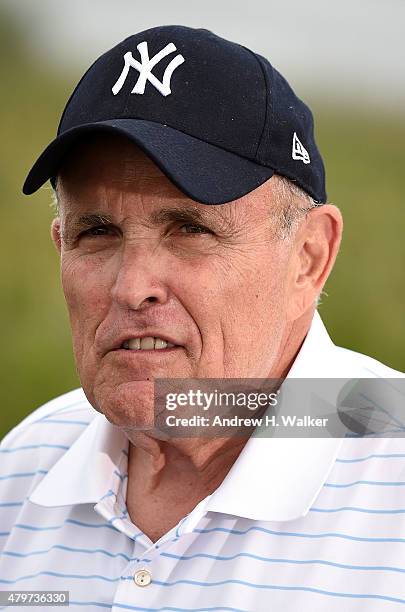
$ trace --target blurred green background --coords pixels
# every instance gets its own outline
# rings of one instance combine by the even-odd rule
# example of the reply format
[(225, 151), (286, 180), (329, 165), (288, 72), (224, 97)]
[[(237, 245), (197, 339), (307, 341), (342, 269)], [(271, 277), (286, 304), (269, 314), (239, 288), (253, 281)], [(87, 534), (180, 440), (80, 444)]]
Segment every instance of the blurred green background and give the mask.
[[(1, 120), (1, 150), (0, 189), (3, 229), (1, 244), (1, 301), (2, 341), (1, 364), (3, 396), (0, 420), (0, 438), (26, 415), (47, 400), (80, 385), (74, 367), (68, 318), (60, 285), (58, 256), (51, 242), (49, 229), (53, 214), (49, 185), (29, 198), (22, 195), (21, 186), (26, 173), (42, 148), (53, 138), (61, 111), (81, 72), (50, 71), (23, 49), (20, 33), (13, 29), (13, 23), (0, 12)], [(336, 266), (326, 287), (327, 294), (319, 310), (335, 343), (370, 355), (396, 369), (405, 370), (405, 330), (404, 321), (405, 299), (405, 207), (404, 198), (405, 114), (371, 107), (325, 104), (313, 93), (303, 96), (315, 113), (318, 144), (325, 160), (329, 199), (341, 208), (345, 222), (344, 239)]]

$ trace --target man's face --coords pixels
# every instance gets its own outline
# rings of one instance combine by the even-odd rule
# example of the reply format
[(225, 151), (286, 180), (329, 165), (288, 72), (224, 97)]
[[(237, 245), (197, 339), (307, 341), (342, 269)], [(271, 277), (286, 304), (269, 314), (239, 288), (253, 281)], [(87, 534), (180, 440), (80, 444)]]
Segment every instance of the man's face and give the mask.
[[(268, 377), (272, 371), (286, 325), (292, 248), (290, 242), (276, 238), (276, 223), (271, 218), (271, 181), (240, 199), (223, 205), (203, 205), (190, 200), (172, 184), (153, 162), (128, 141), (119, 137), (99, 135), (91, 141), (78, 147), (63, 167), (58, 186), (61, 211), (59, 240), (59, 220), (54, 221), (52, 235), (61, 252), (61, 277), (72, 328), (74, 354), (81, 383), (90, 403), (116, 425), (140, 425), (149, 421), (152, 382), (154, 378), (221, 378)], [(140, 336), (160, 337), (177, 345), (173, 348), (147, 350), (124, 350), (123, 341)], [(90, 215), (105, 215), (104, 223)]]

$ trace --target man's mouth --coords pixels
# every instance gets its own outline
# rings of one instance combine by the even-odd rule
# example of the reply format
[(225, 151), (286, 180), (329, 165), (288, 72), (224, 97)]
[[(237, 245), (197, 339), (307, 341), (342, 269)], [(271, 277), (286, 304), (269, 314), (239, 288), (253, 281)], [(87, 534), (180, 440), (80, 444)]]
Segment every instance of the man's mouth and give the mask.
[(160, 350), (168, 348), (172, 348), (178, 346), (163, 339), (158, 337), (146, 336), (148, 337), (136, 338), (132, 338), (125, 341), (121, 344), (120, 349), (133, 350)]

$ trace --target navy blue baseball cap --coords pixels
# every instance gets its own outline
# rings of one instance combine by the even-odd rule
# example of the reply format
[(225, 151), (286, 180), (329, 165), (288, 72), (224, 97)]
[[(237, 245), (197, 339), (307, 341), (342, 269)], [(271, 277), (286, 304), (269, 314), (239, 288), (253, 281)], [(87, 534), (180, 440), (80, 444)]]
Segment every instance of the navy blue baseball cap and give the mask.
[(310, 109), (297, 97), (284, 77), (264, 58), (245, 47), (220, 37), (205, 29), (197, 29), (181, 26), (164, 26), (152, 28), (128, 37), (98, 58), (82, 77), (68, 101), (62, 115), (56, 137), (41, 154), (27, 176), (23, 188), (24, 194), (32, 194), (49, 179), (54, 186), (65, 156), (77, 141), (96, 131), (122, 134), (142, 149), (180, 190), (195, 201), (206, 204), (222, 204), (239, 198), (260, 186), (275, 174), (285, 176), (307, 192), (318, 203), (326, 203), (324, 166), (314, 138), (313, 118)]

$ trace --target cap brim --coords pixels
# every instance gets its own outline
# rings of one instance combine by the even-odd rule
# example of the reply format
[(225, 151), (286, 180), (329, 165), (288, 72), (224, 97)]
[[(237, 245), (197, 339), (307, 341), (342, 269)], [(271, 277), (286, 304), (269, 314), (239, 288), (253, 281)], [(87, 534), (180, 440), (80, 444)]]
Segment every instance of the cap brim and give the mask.
[(221, 204), (238, 199), (258, 187), (274, 175), (274, 170), (174, 129), (159, 123), (138, 119), (117, 119), (83, 125), (73, 128), (54, 139), (42, 153), (27, 176), (23, 188), (23, 193), (27, 195), (34, 193), (49, 179), (57, 175), (64, 157), (72, 146), (87, 133), (99, 131), (118, 133), (124, 135), (140, 147), (177, 187), (191, 199), (204, 204)]

